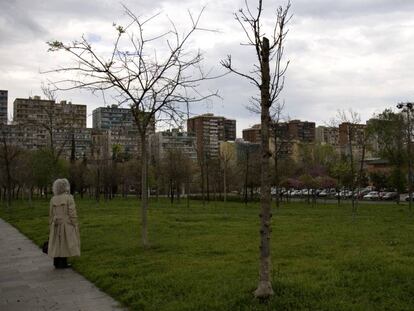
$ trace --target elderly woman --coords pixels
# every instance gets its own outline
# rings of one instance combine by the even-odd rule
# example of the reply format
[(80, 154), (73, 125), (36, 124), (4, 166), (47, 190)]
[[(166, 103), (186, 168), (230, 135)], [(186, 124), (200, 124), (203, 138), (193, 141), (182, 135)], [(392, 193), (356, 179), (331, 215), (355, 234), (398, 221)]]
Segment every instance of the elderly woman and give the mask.
[(57, 179), (53, 185), (53, 196), (50, 201), (49, 220), (50, 229), (48, 249), (48, 255), (54, 258), (54, 264), (55, 268), (60, 269), (69, 267), (67, 261), (67, 257), (80, 256), (80, 240), (76, 209), (74, 200), (72, 195), (70, 195), (70, 186), (67, 179)]

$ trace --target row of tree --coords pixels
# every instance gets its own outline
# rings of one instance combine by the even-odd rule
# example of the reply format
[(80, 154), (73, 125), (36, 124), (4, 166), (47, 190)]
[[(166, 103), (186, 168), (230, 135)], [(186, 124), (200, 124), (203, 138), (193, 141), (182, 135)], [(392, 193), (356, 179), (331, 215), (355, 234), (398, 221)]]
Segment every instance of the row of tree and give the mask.
[[(337, 188), (346, 187), (350, 189), (357, 184), (361, 187), (370, 183), (379, 188), (392, 188), (402, 192), (406, 190), (408, 160), (406, 122), (401, 114), (387, 110), (372, 119), (365, 131), (367, 150), (375, 148), (377, 155), (389, 161), (389, 170), (370, 173), (363, 171), (358, 173), (362, 154), (360, 145), (360, 153), (353, 152), (353, 170), (350, 153), (342, 154), (330, 144), (299, 144), (296, 159), (281, 156), (276, 153), (272, 155), (278, 162), (278, 170), (272, 165), (272, 186), (279, 188)], [(70, 179), (73, 191), (82, 196), (86, 193), (93, 196), (98, 200), (102, 197), (109, 200), (116, 195), (126, 196), (130, 194), (141, 195), (140, 159), (136, 157), (128, 159), (121, 156), (122, 147), (114, 145), (111, 158), (67, 160), (55, 156), (57, 152), (51, 147), (35, 151), (24, 150), (9, 142), (4, 135), (0, 135), (0, 169), (1, 196), (10, 206), (12, 197), (26, 196), (30, 200), (34, 193), (47, 196), (54, 178), (65, 176)], [(219, 158), (206, 160), (203, 164), (207, 169), (203, 169), (199, 162), (194, 162), (180, 150), (168, 150), (162, 159), (151, 158), (148, 165), (148, 183), (152, 197), (161, 195), (170, 197), (172, 203), (183, 194), (198, 195), (205, 201), (220, 199), (226, 201), (229, 196), (237, 197), (246, 202), (254, 199), (260, 188), (260, 157), (259, 150), (241, 146), (237, 160), (233, 151), (222, 148)], [(355, 139), (351, 137), (351, 143), (356, 144)], [(376, 146), (369, 142), (376, 141)]]

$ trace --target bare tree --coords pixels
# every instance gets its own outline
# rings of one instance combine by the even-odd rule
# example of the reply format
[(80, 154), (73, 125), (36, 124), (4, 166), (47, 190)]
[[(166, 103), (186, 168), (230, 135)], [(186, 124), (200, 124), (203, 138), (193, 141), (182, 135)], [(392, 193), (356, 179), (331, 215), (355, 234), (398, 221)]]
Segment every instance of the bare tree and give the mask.
[(228, 182), (228, 174), (229, 166), (230, 162), (234, 160), (235, 156), (234, 152), (233, 147), (228, 144), (230, 143), (223, 143), (220, 147), (220, 159), (222, 164), (223, 174), (223, 188), (224, 202), (228, 201), (227, 200), (227, 196), (228, 186), (227, 188)]
[[(290, 7), (290, 2), (284, 7), (280, 6), (276, 12), (276, 18), (270, 41), (265, 35), (262, 29), (262, 22), (261, 18), (263, 11), (262, 0), (259, 0), (256, 15), (251, 11), (246, 0), (246, 11), (240, 9), (238, 13), (235, 13), (235, 17), (241, 26), (247, 37), (247, 41), (246, 45), (254, 48), (256, 53), (258, 64), (254, 65), (254, 69), (248, 73), (244, 73), (235, 68), (232, 63), (232, 59), (230, 55), (220, 63), (231, 72), (247, 79), (260, 90), (260, 99), (253, 97), (253, 104), (260, 107), (261, 115), (261, 211), (260, 215), (261, 221), (260, 238), (261, 236), (260, 253), (260, 278), (258, 287), (254, 293), (257, 298), (267, 298), (273, 294), (271, 282), (270, 231), (271, 233), (271, 174), (269, 168), (269, 162), (271, 155), (269, 147), (269, 138), (271, 117), (270, 116), (270, 109), (277, 100), (283, 88), (284, 82), (284, 75), (287, 69), (288, 61), (284, 66), (282, 63), (284, 48), (284, 44), (287, 33), (286, 26), (290, 18), (288, 14)], [(273, 62), (274, 66), (273, 70), (270, 69), (270, 62)]]
[(282, 129), (281, 121), (284, 104), (277, 102), (272, 109), (271, 119), (272, 121), (270, 125), (272, 136), (274, 143), (274, 150), (273, 154), (274, 166), (274, 184), (276, 188), (276, 207), (278, 208), (280, 204), (280, 180), (279, 163), (279, 159), (289, 146), (291, 144), (291, 140), (288, 134), (288, 131), (284, 132)]
[(180, 32), (171, 20), (171, 29), (159, 34), (147, 35), (146, 30), (159, 14), (150, 17), (145, 19), (136, 15), (124, 6), (125, 11), (131, 22), (125, 27), (114, 24), (116, 36), (111, 54), (101, 55), (93, 47), (87, 38), (83, 37), (78, 41), (66, 44), (59, 41), (48, 42), (50, 51), (62, 51), (72, 56), (76, 62), (73, 66), (68, 66), (50, 71), (67, 75), (74, 74), (54, 83), (58, 90), (85, 89), (99, 93), (107, 91), (111, 92), (120, 105), (127, 104), (131, 109), (139, 133), (141, 145), (140, 151), (142, 180), (141, 187), (141, 210), (142, 228), (141, 235), (143, 248), (149, 247), (147, 218), (148, 202), (148, 194), (147, 135), (155, 121), (176, 120), (184, 114), (182, 106), (188, 103), (197, 102), (215, 94), (203, 96), (196, 90), (200, 82), (208, 78), (201, 68), (202, 54), (198, 51), (190, 50), (191, 40), (195, 32), (203, 30), (199, 25), (203, 10), (195, 16), (189, 12), (190, 28), (186, 31)]
[[(361, 119), (359, 114), (351, 109), (347, 110), (349, 111), (341, 110), (337, 111), (337, 118), (336, 122), (340, 123), (340, 131), (344, 131), (344, 135), (346, 138), (346, 149), (343, 153), (349, 165), (352, 211), (352, 218), (355, 219), (357, 211), (357, 200), (358, 195), (355, 195), (356, 187), (360, 188), (362, 183), (363, 171), (363, 163), (365, 159), (367, 139), (365, 126), (360, 124)], [(356, 148), (358, 145), (358, 151), (360, 151), (357, 156)], [(355, 157), (357, 157), (357, 161), (355, 161)], [(359, 163), (359, 167), (357, 167), (358, 161)]]
[(6, 206), (11, 208), (12, 198), (12, 190), (14, 187), (14, 178), (15, 172), (14, 168), (16, 167), (20, 153), (21, 153), (21, 149), (13, 143), (12, 138), (8, 130), (10, 128), (6, 125), (0, 124), (0, 167), (2, 172), (0, 175), (0, 179), (3, 179), (4, 181), (6, 192)]

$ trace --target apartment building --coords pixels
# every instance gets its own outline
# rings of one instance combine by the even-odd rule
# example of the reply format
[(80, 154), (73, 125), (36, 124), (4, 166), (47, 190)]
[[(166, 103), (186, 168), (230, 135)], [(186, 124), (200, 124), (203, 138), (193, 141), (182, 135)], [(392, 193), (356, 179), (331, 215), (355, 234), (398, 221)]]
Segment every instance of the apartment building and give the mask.
[(5, 124), (7, 124), (8, 118), (8, 91), (6, 90), (0, 90), (0, 125)]
[(196, 149), (199, 156), (203, 156), (203, 158), (211, 159), (219, 157), (220, 141), (236, 140), (236, 120), (231, 119), (227, 119), (221, 116), (215, 116), (210, 113), (190, 118), (187, 121), (187, 132), (195, 134), (197, 145)]
[[(110, 136), (110, 142), (111, 146), (119, 145), (121, 156), (128, 157), (139, 155), (141, 148), (141, 141), (139, 132), (131, 109), (127, 108), (121, 108), (116, 105), (111, 105), (113, 106), (101, 107), (94, 110), (92, 114), (93, 122), (93, 129), (107, 130)], [(153, 118), (147, 131), (147, 136), (148, 138), (155, 133), (155, 119)]]
[(34, 96), (26, 99), (20, 98), (15, 99), (14, 104), (14, 122), (20, 124), (30, 124), (60, 128), (64, 127), (79, 128), (86, 128), (86, 124), (87, 112), (86, 105), (82, 105), (72, 104), (71, 102), (63, 101), (57, 103), (53, 100), (41, 99), (41, 96)]
[(310, 143), (315, 141), (315, 123), (313, 122), (303, 121), (297, 120), (293, 120), (288, 122), (288, 131), (289, 139), (297, 140), (297, 141), (301, 142)]
[(366, 137), (365, 133), (366, 129), (366, 124), (356, 124), (345, 122), (340, 124), (338, 128), (339, 132), (339, 144), (340, 152), (344, 155), (350, 155), (350, 146), (351, 144), (354, 156), (362, 153), (362, 149), (366, 141)]
[(244, 141), (255, 143), (259, 143), (261, 140), (261, 125), (259, 124), (255, 124), (257, 125), (254, 125), (250, 128), (242, 130), (242, 136)]
[(163, 158), (167, 155), (168, 151), (175, 150), (181, 151), (185, 156), (194, 161), (197, 161), (196, 142), (196, 137), (194, 133), (183, 132), (176, 129), (161, 132), (157, 132), (150, 137), (151, 155), (153, 159), (161, 160)]
[(330, 126), (331, 127), (323, 126), (317, 126), (315, 130), (315, 141), (318, 143), (331, 145), (335, 147), (339, 145), (339, 128)]
[[(315, 123), (306, 121), (293, 120), (288, 122), (282, 122), (275, 124), (271, 124), (270, 131), (270, 137), (275, 137), (279, 140), (285, 140), (302, 142), (306, 143), (315, 142)], [(251, 128), (243, 130), (243, 139), (250, 142), (255, 143), (260, 143), (261, 124), (255, 124)]]
[(125, 108), (121, 108), (116, 105), (111, 105), (113, 106), (101, 107), (94, 110), (92, 114), (93, 120), (93, 128), (103, 129), (122, 128), (120, 127), (129, 128), (134, 128), (136, 127), (133, 115), (131, 109)]
[(35, 150), (46, 147), (47, 138), (45, 131), (36, 127), (29, 125), (25, 125), (9, 124), (9, 125), (2, 127), (0, 135), (5, 139), (8, 145), (12, 145), (17, 146), (24, 149), (31, 150)]

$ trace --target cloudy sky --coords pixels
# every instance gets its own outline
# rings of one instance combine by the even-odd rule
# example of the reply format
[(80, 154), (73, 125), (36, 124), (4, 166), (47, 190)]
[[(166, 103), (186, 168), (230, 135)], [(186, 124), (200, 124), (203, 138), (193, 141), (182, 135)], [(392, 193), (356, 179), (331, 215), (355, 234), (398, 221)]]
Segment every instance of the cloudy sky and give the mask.
[[(414, 70), (414, 0), (292, 0), (291, 12), (293, 17), (289, 25), (285, 56), (290, 62), (285, 85), (281, 98), (285, 103), (284, 113), (286, 118), (308, 120), (323, 124), (335, 116), (338, 109), (352, 109), (360, 113), (363, 121), (401, 101), (413, 100)], [(57, 54), (47, 52), (46, 41), (57, 39), (66, 42), (78, 39), (83, 35), (103, 50), (112, 43), (115, 33), (112, 26), (114, 22), (123, 25), (127, 20), (120, 2), (107, 0), (0, 0), (0, 89), (9, 90), (9, 112), (15, 98), (41, 94), (40, 87), (41, 81), (46, 81), (49, 77), (41, 72), (62, 65), (65, 60)], [(166, 1), (124, 0), (123, 3), (139, 16), (149, 16), (160, 11), (161, 15), (153, 25), (154, 29), (166, 27), (166, 16), (174, 21), (183, 31), (189, 24), (187, 9), (195, 13), (206, 6), (201, 23), (202, 27), (218, 30), (214, 32), (198, 34), (191, 46), (201, 48), (205, 56), (205, 66), (217, 73), (222, 73), (219, 63), (228, 54), (232, 54), (234, 64), (241, 69), (248, 70), (255, 61), (253, 50), (239, 44), (244, 41), (243, 33), (231, 14), (244, 6), (244, 1), (234, 0), (196, 1), (192, 0)], [(222, 98), (212, 99), (191, 108), (193, 113), (211, 112), (236, 119), (239, 136), (242, 129), (259, 122), (259, 117), (245, 109), (250, 97), (258, 92), (246, 81), (236, 76), (228, 76), (201, 86), (206, 89), (218, 89)], [(58, 93), (58, 99), (66, 99), (76, 103), (88, 105), (88, 115), (95, 108), (104, 104), (101, 97), (78, 91)], [(270, 25), (277, 5), (287, 3), (283, 1), (265, 1), (265, 24)], [(248, 0), (254, 8), (256, 2)], [(92, 124), (89, 116), (88, 125)]]

